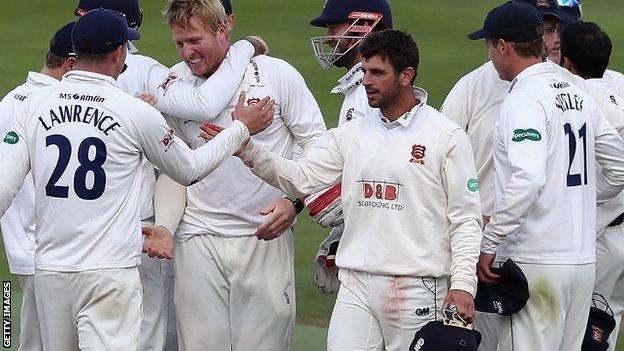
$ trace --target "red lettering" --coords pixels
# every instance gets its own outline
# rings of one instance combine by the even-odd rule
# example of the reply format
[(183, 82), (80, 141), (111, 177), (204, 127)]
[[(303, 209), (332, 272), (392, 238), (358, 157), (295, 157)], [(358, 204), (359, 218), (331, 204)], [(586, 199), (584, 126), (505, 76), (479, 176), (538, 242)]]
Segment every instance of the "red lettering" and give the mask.
[(385, 199), (388, 200), (396, 200), (397, 196), (396, 187), (391, 185), (387, 185), (385, 191)]
[(378, 199), (383, 199), (383, 189), (381, 184), (377, 184), (375, 188), (376, 189), (375, 193), (375, 197)]
[(367, 183), (363, 183), (364, 191), (364, 197), (366, 198), (370, 198), (373, 194), (373, 189), (371, 185), (372, 184)]

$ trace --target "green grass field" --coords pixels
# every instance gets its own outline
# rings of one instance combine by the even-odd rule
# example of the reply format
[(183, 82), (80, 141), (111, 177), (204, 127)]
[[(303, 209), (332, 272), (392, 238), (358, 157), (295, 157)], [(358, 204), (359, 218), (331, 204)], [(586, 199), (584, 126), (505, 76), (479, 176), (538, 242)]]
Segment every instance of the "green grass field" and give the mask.
[[(429, 104), (437, 108), (450, 88), (461, 76), (487, 59), (487, 53), (483, 42), (471, 42), (465, 37), (469, 32), (480, 27), (487, 11), (503, 1), (485, 0), (462, 1), (458, 0), (389, 0), (394, 13), (395, 27), (404, 29), (411, 33), (420, 45), (421, 61), (417, 83), (429, 92)], [(329, 128), (335, 126), (342, 98), (328, 94), (335, 82), (344, 72), (339, 70), (323, 71), (313, 58), (309, 38), (325, 34), (322, 30), (309, 26), (309, 20), (320, 13), (325, 0), (233, 0), (237, 21), (234, 38), (257, 33), (268, 41), (273, 56), (284, 58), (301, 71), (322, 109)], [(24, 0), (20, 1), (4, 1), (0, 16), (0, 31), (3, 35), (3, 48), (0, 52), (0, 94), (4, 94), (24, 80), (28, 70), (38, 71), (42, 66), (48, 40), (52, 33), (64, 23), (74, 20), (73, 11), (77, 0)], [(293, 350), (300, 351), (325, 350), (325, 332), (335, 297), (318, 293), (313, 281), (313, 259), (318, 245), (328, 232), (316, 226), (303, 214), (296, 229), (297, 326), (295, 333)], [(179, 61), (168, 29), (160, 15), (165, 0), (142, 0), (145, 16), (142, 32), (143, 38), (136, 43), (142, 54), (151, 56), (168, 66)], [(585, 19), (597, 22), (611, 35), (614, 46), (611, 68), (624, 72), (624, 23), (621, 18), (624, 8), (624, 4), (617, 0), (585, 0)], [(18, 326), (19, 287), (16, 280), (13, 286), (13, 326)], [(2, 256), (0, 267), (0, 274), (3, 280), (12, 279)], [(17, 350), (17, 328), (14, 328), (14, 345)]]

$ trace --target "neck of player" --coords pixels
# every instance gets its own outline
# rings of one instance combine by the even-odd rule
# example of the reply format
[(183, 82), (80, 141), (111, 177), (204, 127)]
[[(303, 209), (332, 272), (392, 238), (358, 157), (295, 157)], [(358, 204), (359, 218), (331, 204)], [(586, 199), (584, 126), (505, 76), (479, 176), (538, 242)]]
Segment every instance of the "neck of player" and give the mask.
[(402, 88), (400, 93), (391, 103), (386, 106), (380, 106), (380, 111), (383, 116), (390, 121), (393, 122), (402, 117), (405, 113), (409, 111), (421, 102), (416, 98), (412, 86)]

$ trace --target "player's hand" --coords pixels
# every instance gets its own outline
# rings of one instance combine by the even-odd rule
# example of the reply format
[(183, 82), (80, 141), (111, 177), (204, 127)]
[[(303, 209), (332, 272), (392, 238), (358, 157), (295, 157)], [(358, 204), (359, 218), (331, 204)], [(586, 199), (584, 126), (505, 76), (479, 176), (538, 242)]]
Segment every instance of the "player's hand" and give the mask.
[[(221, 132), (224, 128), (214, 124), (206, 122), (199, 126), (202, 131), (198, 136), (202, 138), (207, 142), (213, 139), (217, 134)], [(250, 139), (246, 139), (241, 145), (234, 153), (233, 155), (238, 156), (245, 148), (249, 142)]]
[(343, 223), (342, 207), (341, 200), (341, 182), (323, 191), (310, 196), (305, 199), (304, 202), (309, 211), (309, 215), (322, 227), (335, 227)]
[(268, 96), (253, 104), (245, 106), (246, 94), (243, 90), (240, 95), (236, 106), (232, 114), (232, 119), (240, 121), (246, 125), (251, 135), (254, 135), (261, 132), (271, 125), (273, 121), (275, 102)]
[(159, 226), (144, 226), (142, 229), (142, 234), (146, 237), (143, 246), (143, 253), (147, 253), (150, 258), (157, 257), (161, 259), (173, 259), (173, 253), (174, 239), (170, 232), (165, 227)]
[(343, 231), (344, 226), (340, 225), (332, 229), (329, 235), (319, 247), (315, 261), (315, 282), (320, 292), (325, 293), (337, 293), (340, 286), (340, 282), (338, 278), (338, 268), (335, 264), (335, 257)]
[(155, 106), (157, 104), (158, 100), (155, 95), (145, 93), (141, 93), (138, 98), (151, 105), (151, 106)]
[(491, 216), (486, 215), (482, 215), (482, 219), (483, 225), (482, 229), (484, 229), (489, 222), (490, 222)]
[(270, 215), (258, 228), (256, 232), (256, 237), (260, 240), (271, 240), (277, 238), (287, 230), (292, 224), (297, 214), (292, 201), (285, 199), (282, 199), (271, 202), (260, 211), (260, 215)]
[(470, 323), (474, 320), (475, 315), (475, 311), (474, 300), (471, 294), (462, 290), (450, 289), (447, 294), (444, 301), (443, 306), (446, 307), (449, 305), (455, 305), (457, 308), (457, 314), (467, 322)]
[(244, 40), (246, 40), (251, 43), (255, 50), (254, 55), (254, 57), (260, 55), (268, 55), (269, 53), (269, 47), (265, 40), (259, 36), (255, 35), (256, 36), (249, 36), (244, 38)]
[(495, 284), (500, 280), (500, 276), (491, 272), (491, 267), (494, 263), (497, 254), (489, 254), (481, 252), (477, 266), (477, 273), (478, 279), (486, 284), (490, 285)]

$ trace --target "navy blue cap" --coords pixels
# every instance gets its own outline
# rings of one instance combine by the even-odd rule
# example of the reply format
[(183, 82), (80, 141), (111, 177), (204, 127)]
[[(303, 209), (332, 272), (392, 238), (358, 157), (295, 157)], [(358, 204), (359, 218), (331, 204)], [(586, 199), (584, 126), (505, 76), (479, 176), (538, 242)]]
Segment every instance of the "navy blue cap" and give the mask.
[(310, 24), (317, 27), (327, 27), (328, 23), (349, 22), (353, 21), (348, 16), (353, 12), (360, 12), (379, 13), (384, 15), (378, 25), (382, 29), (393, 28), (392, 15), (389, 4), (386, 0), (327, 0), (320, 16), (312, 20)]
[(140, 34), (135, 30), (129, 28), (123, 17), (118, 13), (114, 11), (105, 9), (97, 9), (88, 12), (77, 21), (72, 32), (72, 42), (74, 49), (77, 53), (98, 54), (103, 54), (111, 52), (116, 49), (122, 44), (130, 40), (136, 40), (140, 38)]
[(479, 311), (489, 313), (497, 313), (501, 315), (508, 316), (515, 314), (524, 308), (530, 296), (528, 282), (520, 267), (513, 261), (513, 260), (509, 259), (500, 267), (492, 267), (491, 272), (500, 275), (500, 279), (498, 283), (493, 285), (487, 285), (483, 282), (479, 281), (475, 298), (475, 308)]
[(478, 331), (444, 324), (442, 321), (432, 321), (423, 326), (415, 335), (408, 351), (477, 351), (482, 338), (481, 334)]
[(232, 5), (230, 0), (221, 0), (221, 2), (224, 8), (226, 13), (228, 16), (232, 14), (233, 12), (233, 10)]
[(604, 351), (608, 350), (609, 346), (608, 340), (611, 333), (614, 329), (616, 325), (616, 322), (612, 315), (607, 312), (592, 306), (590, 310), (588, 321), (581, 349), (583, 351)]
[(500, 38), (510, 42), (527, 42), (537, 39), (543, 35), (543, 30), (537, 29), (543, 25), (542, 17), (537, 8), (526, 3), (510, 1), (490, 11), (486, 17), (482, 28), (468, 35), (469, 39), (474, 40), (488, 38)]
[(70, 22), (59, 29), (50, 40), (50, 44), (49, 51), (53, 54), (59, 57), (66, 58), (70, 57), (75, 56), (72, 44), (71, 37), (72, 32), (75, 22)]
[(566, 24), (572, 24), (581, 21), (582, 14), (581, 9), (579, 6), (560, 6), (559, 9), (560, 14), (562, 21)]
[(88, 12), (95, 9), (102, 8), (116, 11), (122, 13), (126, 20), (130, 28), (137, 29), (140, 27), (143, 17), (143, 12), (139, 4), (138, 0), (80, 0), (77, 9), (73, 12), (78, 16), (82, 16)]
[(537, 8), (543, 18), (549, 17), (553, 17), (559, 21), (563, 21), (560, 15), (559, 6), (557, 0), (514, 0), (512, 1), (526, 3), (533, 6)]

